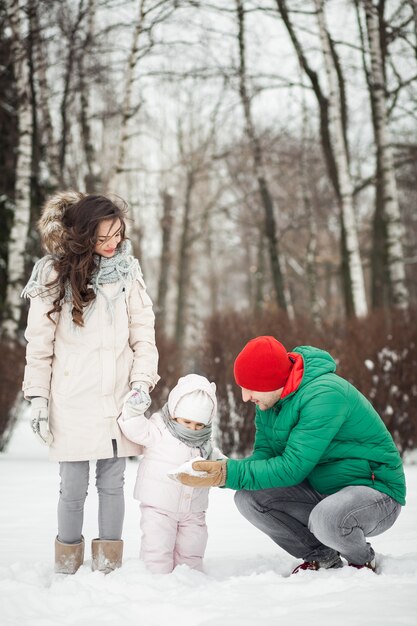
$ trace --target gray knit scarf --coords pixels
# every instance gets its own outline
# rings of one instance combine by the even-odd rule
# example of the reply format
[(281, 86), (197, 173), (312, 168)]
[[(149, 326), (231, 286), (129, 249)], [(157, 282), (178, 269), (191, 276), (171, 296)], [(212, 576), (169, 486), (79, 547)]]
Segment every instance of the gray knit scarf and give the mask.
[[(94, 255), (95, 269), (91, 275), (90, 285), (96, 295), (100, 294), (105, 298), (109, 314), (113, 317), (114, 306), (112, 302), (119, 298), (126, 286), (133, 281), (136, 277), (142, 275), (138, 260), (130, 255), (131, 249), (130, 243), (126, 240), (121, 243), (114, 256), (110, 258)], [(46, 255), (36, 263), (28, 282), (21, 293), (21, 297), (26, 297), (42, 294), (48, 296), (48, 288), (45, 288), (54, 265), (50, 263), (48, 269), (44, 272), (45, 265), (56, 258), (52, 255)], [(119, 282), (119, 287), (116, 293), (110, 298), (101, 285)], [(84, 310), (83, 315), (85, 321), (94, 309), (96, 300), (95, 298)], [(64, 302), (72, 302), (72, 290), (69, 282), (65, 288)]]
[(202, 430), (192, 430), (183, 426), (174, 420), (170, 414), (168, 407), (168, 403), (166, 403), (161, 410), (160, 413), (167, 428), (172, 435), (186, 445), (190, 447), (195, 447), (200, 449), (201, 455), (203, 458), (208, 459), (212, 452), (213, 448), (211, 440), (212, 427), (211, 424), (206, 425)]

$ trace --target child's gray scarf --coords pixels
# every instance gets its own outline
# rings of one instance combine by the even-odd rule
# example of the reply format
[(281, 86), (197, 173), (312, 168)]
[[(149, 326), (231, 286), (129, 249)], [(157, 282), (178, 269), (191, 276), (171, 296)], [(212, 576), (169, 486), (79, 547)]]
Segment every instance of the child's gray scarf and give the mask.
[[(113, 301), (119, 297), (128, 283), (132, 282), (141, 272), (138, 260), (129, 254), (131, 250), (130, 242), (124, 240), (114, 256), (110, 258), (94, 255), (96, 267), (91, 277), (90, 285), (96, 295), (100, 294), (105, 298), (110, 315), (113, 316)], [(50, 296), (53, 292), (53, 288), (46, 287), (54, 263), (50, 263), (45, 274), (44, 269), (47, 263), (55, 259), (54, 255), (47, 255), (36, 262), (29, 280), (22, 292), (21, 297), (29, 297), (35, 295)], [(120, 282), (116, 295), (109, 298), (101, 285)], [(65, 289), (64, 302), (72, 302), (72, 291), (71, 286), (68, 282)], [(83, 316), (85, 321), (95, 307), (95, 298), (84, 310)]]
[(185, 427), (178, 423), (171, 416), (168, 407), (168, 403), (166, 403), (161, 410), (160, 413), (169, 432), (176, 438), (189, 447), (195, 447), (200, 449), (202, 458), (208, 459), (212, 452), (213, 448), (211, 440), (211, 436), (212, 428), (211, 424), (206, 425), (202, 430), (192, 430)]

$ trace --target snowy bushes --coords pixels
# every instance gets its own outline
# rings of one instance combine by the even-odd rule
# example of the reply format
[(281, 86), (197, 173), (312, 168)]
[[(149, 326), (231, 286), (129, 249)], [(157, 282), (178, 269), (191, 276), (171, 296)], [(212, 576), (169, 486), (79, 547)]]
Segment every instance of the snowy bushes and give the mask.
[[(204, 343), (201, 347), (201, 372), (217, 383), (219, 406), (218, 442), (226, 454), (240, 456), (250, 453), (252, 447), (254, 430), (253, 418), (254, 408), (244, 404), (233, 378), (233, 361), (248, 339), (260, 335), (269, 334), (278, 338), (290, 351), (297, 345), (309, 344), (329, 351), (338, 363), (337, 373), (350, 381), (371, 401), (392, 434), (401, 453), (417, 447), (417, 328), (415, 324), (405, 321), (397, 311), (392, 312), (391, 318), (383, 310), (370, 314), (366, 319), (323, 323), (321, 329), (317, 329), (310, 320), (298, 318), (292, 325), (281, 312), (271, 308), (256, 318), (248, 313), (230, 312), (213, 316), (207, 323)], [(410, 311), (410, 319), (416, 318), (416, 312)]]
[[(346, 378), (368, 397), (392, 434), (401, 453), (417, 448), (417, 325), (411, 322), (405, 322), (398, 312), (393, 312), (391, 318), (383, 311), (370, 314), (366, 319), (325, 323), (318, 330), (311, 320), (299, 318), (291, 324), (286, 316), (274, 308), (269, 308), (257, 317), (249, 313), (228, 312), (216, 315), (207, 320), (201, 341), (183, 356), (173, 340), (168, 339), (163, 333), (157, 331), (157, 344), (160, 356), (159, 372), (161, 379), (152, 394), (152, 410), (158, 410), (165, 402), (169, 392), (180, 376), (193, 371), (206, 376), (217, 383), (219, 418), (215, 431), (217, 442), (227, 455), (244, 456), (252, 450), (254, 432), (253, 405), (244, 404), (233, 377), (233, 361), (248, 339), (263, 334), (275, 335), (290, 351), (297, 345), (310, 344), (329, 351), (338, 363), (337, 373)], [(13, 407), (23, 379), (24, 347), (3, 343), (0, 376), (0, 452), (3, 447), (12, 426)], [(410, 319), (416, 319), (416, 311), (410, 311)]]

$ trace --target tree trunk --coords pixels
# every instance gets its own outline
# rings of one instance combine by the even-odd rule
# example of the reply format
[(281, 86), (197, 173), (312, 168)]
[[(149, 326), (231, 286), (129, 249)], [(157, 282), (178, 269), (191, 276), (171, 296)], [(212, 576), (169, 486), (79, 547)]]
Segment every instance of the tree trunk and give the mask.
[(265, 270), (265, 238), (263, 229), (259, 229), (258, 236), (256, 271), (254, 278), (254, 299), (255, 297), (254, 307), (255, 317), (260, 317), (264, 307)]
[(417, 0), (409, 0), (409, 3), (411, 7), (413, 14), (414, 31), (415, 39), (415, 56), (417, 61)]
[(169, 278), (169, 272), (171, 261), (171, 244), (173, 220), (173, 197), (166, 191), (162, 192), (163, 210), (163, 215), (161, 220), (162, 240), (162, 247), (160, 263), (156, 312), (156, 319), (159, 327), (166, 333), (166, 305), (168, 292)]
[(6, 316), (3, 326), (3, 331), (6, 337), (13, 339), (17, 339), (21, 312), (21, 303), (20, 294), (25, 278), (25, 267), (24, 263), (30, 219), (31, 193), (32, 127), (32, 115), (30, 97), (29, 72), (27, 53), (24, 43), (19, 0), (11, 0), (8, 7), (9, 21), (12, 33), (11, 50), (18, 96), (17, 112), (18, 128), (18, 141), (14, 201), (15, 205), (14, 218), (8, 250), (8, 281), (5, 304)]
[(209, 265), (209, 270), (208, 281), (210, 300), (210, 314), (213, 318), (219, 311), (219, 284), (218, 277), (216, 273), (216, 260), (213, 253), (213, 235), (212, 230), (209, 225), (205, 244), (206, 244), (207, 257)]
[(264, 210), (265, 220), (265, 235), (268, 245), (273, 285), (278, 306), (287, 312), (287, 306), (283, 281), (279, 259), (279, 255), (276, 220), (275, 220), (273, 200), (269, 188), (264, 170), (261, 144), (256, 134), (252, 117), (251, 103), (246, 84), (245, 34), (245, 12), (242, 0), (236, 0), (238, 22), (239, 64), (239, 92), (243, 108), (246, 125), (246, 130), (252, 155), (255, 176), (257, 181), (261, 202)]
[(383, 62), (380, 44), (379, 17), (378, 13), (371, 0), (364, 0), (371, 65), (370, 73), (372, 94), (375, 108), (374, 125), (375, 138), (379, 159), (382, 188), (386, 239), (386, 250), (391, 304), (401, 309), (407, 309), (409, 305), (409, 295), (406, 281), (402, 240), (404, 235), (399, 206), (394, 168), (394, 161), (387, 116)]
[(87, 31), (84, 43), (78, 55), (79, 88), (80, 104), (81, 137), (86, 167), (87, 171), (85, 177), (85, 188), (87, 193), (93, 193), (97, 190), (98, 182), (94, 173), (95, 154), (90, 123), (90, 94), (85, 76), (86, 72), (86, 63), (91, 55), (91, 51), (94, 34), (94, 24), (96, 8), (95, 0), (89, 0), (87, 10)]
[(289, 282), (287, 278), (287, 263), (285, 255), (281, 255), (280, 259), (281, 267), (281, 271), (283, 279), (284, 289), (284, 295), (286, 303), (286, 311), (289, 319), (292, 323), (295, 319), (295, 312), (293, 304), (292, 295), (290, 288)]
[(329, 87), (328, 103), (329, 107), (329, 123), (330, 133), (338, 175), (340, 194), (340, 205), (345, 233), (346, 259), (346, 266), (349, 273), (353, 305), (353, 316), (362, 317), (366, 315), (368, 311), (366, 299), (365, 284), (361, 261), (353, 200), (353, 190), (350, 173), (341, 113), (341, 105), (338, 86), (338, 77), (334, 62), (334, 57), (329, 42), (329, 38), (323, 10), (323, 0), (315, 0), (315, 4), (326, 73)]
[[(376, 178), (375, 205), (372, 227), (371, 270), (371, 298), (372, 308), (378, 308), (388, 304), (387, 289), (388, 280), (386, 276), (386, 252), (384, 243), (386, 238), (383, 211), (383, 197), (380, 154), (377, 149), (376, 158)], [(370, 98), (371, 112), (374, 129), (376, 126), (376, 110), (374, 94), (371, 85), (371, 79), (365, 56), (365, 36), (363, 31), (360, 13), (360, 4), (362, 0), (355, 0), (357, 21), (361, 42), (361, 48), (362, 64), (368, 87)]]
[(39, 128), (40, 141), (42, 146), (42, 157), (46, 163), (48, 174), (48, 188), (56, 188), (58, 185), (58, 174), (59, 170), (58, 159), (57, 143), (55, 139), (51, 114), (49, 105), (50, 93), (50, 89), (47, 78), (46, 69), (48, 65), (48, 61), (39, 14), (39, 8), (36, 0), (34, 0), (31, 14), (33, 22), (33, 45), (34, 73), (37, 80), (39, 117), (40, 121)]
[(191, 277), (190, 260), (191, 255), (190, 244), (191, 217), (192, 205), (191, 198), (195, 182), (194, 178), (194, 174), (191, 169), (187, 174), (185, 197), (179, 253), (178, 272), (178, 290), (176, 311), (175, 334), (175, 339), (181, 351), (184, 346), (187, 321), (187, 310), (189, 286)]
[(129, 134), (128, 124), (133, 113), (132, 100), (133, 88), (135, 76), (135, 71), (138, 60), (138, 54), (140, 37), (143, 31), (144, 24), (145, 4), (145, 0), (139, 0), (138, 9), (138, 17), (133, 35), (128, 61), (126, 73), (126, 79), (124, 87), (124, 95), (122, 105), (122, 115), (121, 124), (119, 132), (119, 141), (116, 150), (116, 160), (110, 175), (108, 187), (112, 190), (118, 190), (120, 177), (124, 171), (125, 165), (126, 151)]
[(301, 188), (304, 210), (307, 217), (308, 231), (308, 235), (306, 259), (306, 273), (309, 291), (310, 301), (310, 310), (312, 318), (317, 329), (321, 326), (320, 310), (317, 291), (317, 271), (316, 262), (317, 240), (317, 225), (311, 201), (311, 196), (309, 188), (307, 153), (308, 115), (305, 99), (303, 97), (302, 108), (302, 123), (301, 146), (300, 169)]
[[(27, 0), (26, 5), (27, 16), (29, 27), (27, 41), (27, 55), (29, 71), (30, 100), (31, 104), (32, 120), (32, 137), (31, 180), (31, 214), (36, 210), (35, 220), (39, 217), (38, 212), (38, 208), (42, 203), (40, 176), (40, 165), (42, 157), (41, 135), (41, 131), (38, 120), (39, 116), (39, 110), (38, 91), (36, 77), (36, 44), (37, 34), (36, 29), (35, 14), (37, 10), (36, 4), (36, 0)], [(33, 215), (31, 215), (31, 221), (33, 221)]]
[(77, 15), (75, 21), (70, 28), (67, 46), (67, 57), (64, 75), (64, 88), (60, 107), (61, 127), (61, 137), (59, 155), (59, 182), (61, 187), (65, 185), (66, 177), (66, 158), (68, 146), (69, 126), (69, 112), (71, 84), (73, 79), (73, 71), (76, 59), (77, 53), (76, 49), (79, 32), (85, 13), (83, 6), (84, 0), (79, 0)]
[[(278, 10), (288, 31), (299, 61), (300, 66), (305, 72), (309, 79), (319, 106), (320, 122), (320, 134), (323, 152), (329, 175), (338, 200), (340, 213), (340, 241), (342, 264), (341, 268), (342, 286), (346, 315), (352, 315), (354, 311), (352, 289), (352, 283), (350, 275), (350, 267), (346, 257), (348, 247), (346, 240), (346, 229), (344, 223), (344, 215), (342, 210), (341, 193), (338, 168), (336, 160), (330, 125), (330, 112), (329, 101), (322, 90), (317, 72), (312, 69), (304, 52), (291, 21), (286, 2), (285, 0), (276, 0)], [(336, 64), (339, 69), (337, 73), (337, 81), (339, 88), (343, 82), (341, 75), (340, 66)], [(329, 43), (333, 65), (336, 54), (334, 49)], [(346, 130), (341, 130), (345, 143), (346, 155)], [(343, 121), (348, 116), (342, 113), (341, 118), (343, 128)]]

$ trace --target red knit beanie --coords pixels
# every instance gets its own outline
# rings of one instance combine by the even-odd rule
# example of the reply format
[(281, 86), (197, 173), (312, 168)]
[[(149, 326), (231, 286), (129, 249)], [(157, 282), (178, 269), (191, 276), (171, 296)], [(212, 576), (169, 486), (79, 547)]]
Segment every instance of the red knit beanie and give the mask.
[(284, 346), (272, 336), (260, 336), (249, 341), (237, 357), (234, 364), (234, 374), (236, 382), (239, 386), (249, 390), (263, 392), (274, 391), (284, 387), (290, 373), (292, 367), (292, 363), (288, 354)]

